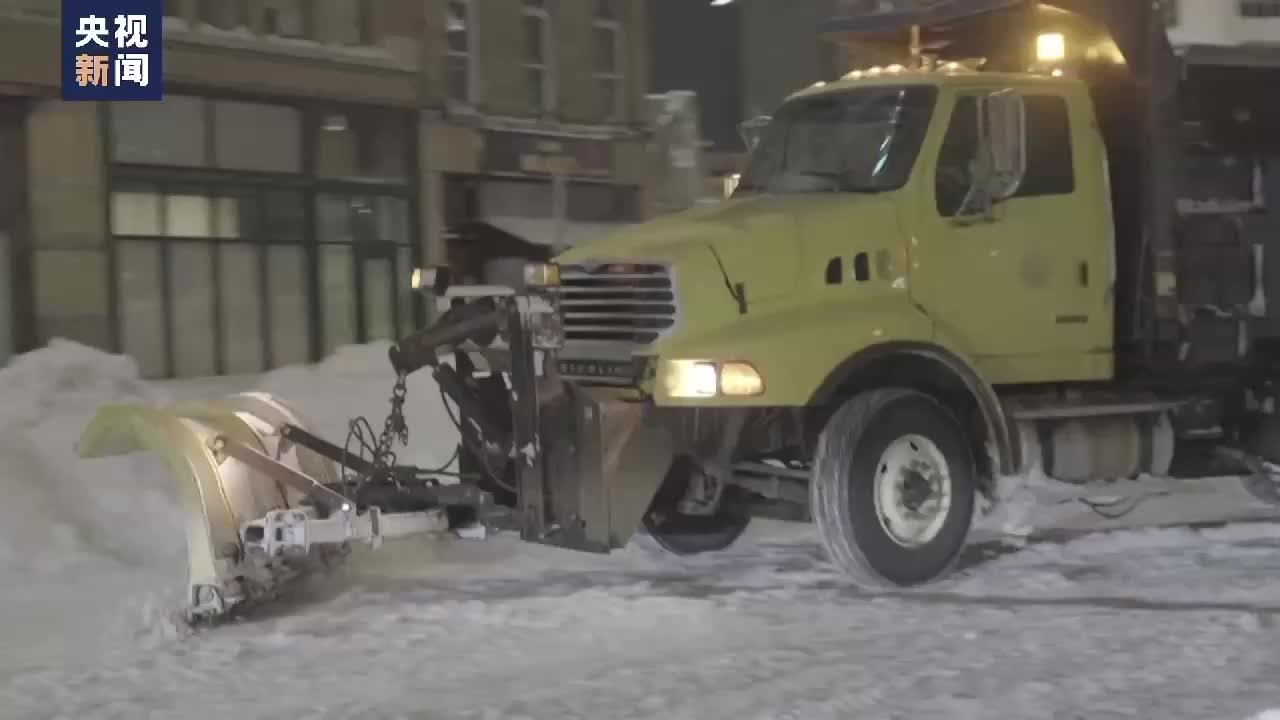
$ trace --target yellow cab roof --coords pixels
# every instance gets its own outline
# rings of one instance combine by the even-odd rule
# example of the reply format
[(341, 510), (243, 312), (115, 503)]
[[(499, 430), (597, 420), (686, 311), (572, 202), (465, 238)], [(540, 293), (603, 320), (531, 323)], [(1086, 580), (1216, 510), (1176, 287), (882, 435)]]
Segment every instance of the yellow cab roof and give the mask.
[(860, 77), (851, 77), (852, 73), (838, 80), (811, 85), (790, 95), (786, 100), (824, 95), (864, 87), (879, 87), (913, 85), (926, 85), (938, 87), (960, 87), (981, 86), (988, 87), (994, 84), (1002, 84), (1014, 87), (1061, 87), (1079, 84), (1079, 80), (1067, 76), (1055, 77), (1048, 74), (1035, 73), (983, 72), (964, 69), (951, 70), (937, 69), (931, 71), (912, 69), (905, 69), (895, 72), (883, 71), (872, 76), (863, 71)]

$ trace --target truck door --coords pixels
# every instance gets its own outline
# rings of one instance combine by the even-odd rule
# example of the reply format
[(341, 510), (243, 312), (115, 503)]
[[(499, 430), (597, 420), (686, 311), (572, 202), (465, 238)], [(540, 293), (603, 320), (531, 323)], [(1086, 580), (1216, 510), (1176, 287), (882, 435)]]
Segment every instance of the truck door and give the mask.
[(929, 172), (923, 176), (913, 223), (911, 288), (914, 300), (933, 318), (938, 334), (972, 357), (992, 383), (1096, 379), (1110, 376), (1110, 320), (1106, 298), (1110, 259), (1107, 205), (1094, 196), (1102, 192), (1092, 175), (1083, 188), (1078, 173), (1096, 158), (1087, 151), (1093, 134), (1084, 110), (1075, 118), (1066, 96), (1048, 89), (1025, 92), (1028, 170), (1016, 195), (995, 205), (994, 218), (960, 213), (971, 184), (970, 164), (978, 148), (978, 96), (1001, 88), (975, 89), (957, 93), (949, 112), (942, 102), (946, 132), (930, 144), (937, 150), (925, 156)]

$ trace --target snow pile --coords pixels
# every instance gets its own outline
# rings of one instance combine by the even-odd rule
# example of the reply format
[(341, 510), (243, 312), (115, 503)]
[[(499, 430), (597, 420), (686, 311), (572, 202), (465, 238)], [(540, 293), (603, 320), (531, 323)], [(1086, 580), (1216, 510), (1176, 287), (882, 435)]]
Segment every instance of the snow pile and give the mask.
[(156, 559), (156, 534), (181, 537), (181, 529), (172, 522), (173, 497), (159, 467), (141, 457), (88, 462), (77, 459), (74, 445), (82, 428), (102, 404), (163, 402), (165, 396), (138, 379), (137, 366), (129, 357), (110, 355), (72, 342), (54, 341), (48, 347), (16, 358), (0, 372), (0, 483), (6, 502), (0, 503), (0, 571), (53, 576), (107, 559), (128, 565), (144, 564)]
[(97, 645), (105, 649), (138, 639), (173, 637), (177, 630), (170, 610), (180, 597), (185, 575), (185, 547), (175, 493), (159, 460), (148, 455), (82, 461), (75, 452), (80, 433), (102, 405), (117, 403), (153, 404), (167, 402), (167, 395), (141, 380), (133, 359), (105, 353), (73, 342), (55, 340), (45, 348), (17, 357), (0, 371), (0, 540), (0, 632), (9, 646), (25, 650), (0, 656), (0, 665), (54, 662)]
[[(91, 645), (108, 652), (166, 641), (186, 633), (175, 620), (185, 601), (187, 575), (184, 523), (175, 487), (160, 458), (150, 453), (90, 460), (78, 458), (75, 443), (98, 409), (109, 404), (163, 405), (255, 389), (275, 393), (313, 423), (313, 429), (340, 444), (346, 439), (350, 416), (365, 415), (375, 433), (381, 432), (395, 378), (387, 358), (388, 344), (344, 348), (317, 366), (285, 368), (257, 378), (205, 383), (151, 383), (141, 379), (134, 359), (59, 340), (41, 349), (15, 358), (0, 370), (0, 584), (0, 633), (8, 646), (26, 649), (0, 657), (0, 672), (10, 665), (60, 664), (75, 656), (92, 657)], [(444, 413), (435, 383), (424, 373), (409, 379), (406, 414), (411, 434), (409, 448), (397, 447), (399, 461), (434, 466), (449, 460), (457, 435)]]

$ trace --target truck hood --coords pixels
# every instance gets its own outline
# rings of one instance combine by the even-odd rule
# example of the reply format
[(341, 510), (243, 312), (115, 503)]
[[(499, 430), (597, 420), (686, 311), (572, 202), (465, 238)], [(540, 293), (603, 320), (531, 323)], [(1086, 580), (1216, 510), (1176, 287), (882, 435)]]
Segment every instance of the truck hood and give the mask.
[[(748, 302), (753, 305), (777, 300), (791, 291), (798, 282), (806, 228), (822, 227), (825, 223), (813, 224), (814, 214), (823, 214), (835, 205), (830, 194), (748, 196), (659, 218), (615, 232), (596, 241), (575, 247), (556, 257), (561, 264), (620, 260), (645, 260), (673, 262), (692, 253), (714, 251), (731, 283), (744, 283)], [(868, 196), (841, 195), (842, 215), (858, 204), (877, 200)], [(686, 278), (691, 281), (723, 283), (723, 278)]]

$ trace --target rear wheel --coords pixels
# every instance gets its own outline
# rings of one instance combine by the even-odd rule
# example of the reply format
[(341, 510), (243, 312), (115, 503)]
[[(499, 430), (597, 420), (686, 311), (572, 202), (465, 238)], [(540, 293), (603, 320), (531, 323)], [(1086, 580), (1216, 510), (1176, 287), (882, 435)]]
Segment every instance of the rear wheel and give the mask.
[[(1253, 442), (1253, 452), (1268, 464), (1280, 464), (1280, 418), (1270, 415), (1263, 417)], [(1272, 506), (1280, 506), (1280, 476), (1265, 469), (1262, 474), (1248, 474), (1241, 477), (1242, 486), (1256, 500)]]
[(838, 409), (825, 426), (819, 440), (811, 489), (811, 506), (821, 539), (831, 560), (862, 587), (875, 588), (916, 586), (948, 574), (963, 549), (973, 516), (978, 476), (969, 441), (953, 415), (930, 396), (907, 389), (885, 389), (854, 396)]

